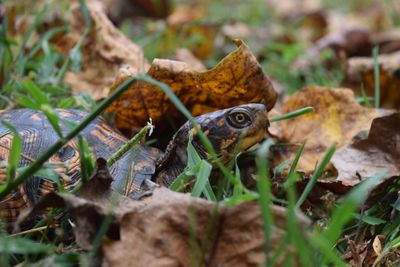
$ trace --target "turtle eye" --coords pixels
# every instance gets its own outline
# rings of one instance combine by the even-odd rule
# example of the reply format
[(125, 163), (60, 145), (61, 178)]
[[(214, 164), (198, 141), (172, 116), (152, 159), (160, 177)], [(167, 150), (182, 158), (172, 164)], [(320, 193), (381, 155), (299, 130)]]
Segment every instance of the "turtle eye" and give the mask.
[(235, 109), (228, 114), (227, 119), (228, 124), (235, 128), (244, 128), (249, 126), (252, 122), (251, 116), (250, 116), (249, 112), (245, 109), (239, 108), (241, 109)]

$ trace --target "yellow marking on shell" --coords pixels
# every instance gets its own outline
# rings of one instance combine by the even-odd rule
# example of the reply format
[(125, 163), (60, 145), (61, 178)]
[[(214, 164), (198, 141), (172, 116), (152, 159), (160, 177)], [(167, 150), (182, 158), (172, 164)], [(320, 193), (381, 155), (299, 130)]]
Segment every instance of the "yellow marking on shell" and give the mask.
[[(65, 166), (67, 166), (67, 168), (65, 172), (63, 172), (67, 175), (63, 177), (64, 185), (68, 190), (68, 188), (72, 188), (76, 185), (78, 181), (71, 179), (66, 179), (67, 177), (70, 178), (72, 177), (74, 173), (78, 172), (80, 167), (80, 157), (77, 148), (77, 144), (73, 141), (71, 141), (66, 144), (66, 146), (70, 146), (73, 150), (74, 152), (73, 156), (68, 159), (65, 163)], [(61, 162), (60, 158), (58, 161), (55, 157), (52, 162), (57, 162)]]
[(105, 124), (98, 124), (96, 127), (99, 129), (103, 130), (103, 132), (107, 133), (108, 136), (112, 138), (120, 141), (124, 143), (125, 143), (129, 140), (123, 136), (110, 127), (109, 125)]
[(30, 202), (29, 198), (28, 200), (28, 195), (26, 191), (25, 186), (23, 186), (23, 184), (18, 187), (19, 191), (19, 193), (21, 196), (23, 201), (21, 202), (26, 203), (22, 205), (30, 206), (33, 205)]
[(37, 141), (37, 132), (35, 132), (23, 131), (19, 133), (21, 137), (24, 137), (24, 143), (33, 143)]
[(207, 136), (208, 136), (210, 131), (207, 129), (208, 130), (204, 131), (204, 135)]
[(7, 228), (12, 227), (13, 224), (16, 220), (18, 216), (20, 211), (25, 208), (32, 206), (28, 200), (27, 197), (26, 193), (24, 192), (23, 185), (19, 185), (17, 189), (11, 193), (6, 196), (1, 202), (0, 200), (0, 218), (3, 218)]
[(67, 118), (72, 116), (71, 112), (67, 110), (58, 110), (58, 114), (60, 117)]
[(56, 191), (57, 187), (57, 185), (53, 182), (48, 181), (44, 180), (42, 180), (40, 185), (42, 194), (42, 196), (51, 192)]
[(6, 180), (7, 177), (6, 176), (7, 165), (2, 163), (5, 163), (5, 161), (0, 161), (1, 166), (0, 167), (0, 184), (4, 184)]
[(140, 162), (135, 162), (133, 169), (136, 171), (138, 171), (148, 166), (149, 165), (147, 161), (138, 161)]
[(1, 137), (0, 142), (1, 146), (0, 147), (0, 159), (4, 160), (8, 160), (8, 158), (12, 142), (13, 138), (14, 137), (10, 134), (4, 135), (6, 136)]
[(36, 121), (40, 121), (43, 119), (37, 114), (33, 114), (31, 117), (32, 120)]

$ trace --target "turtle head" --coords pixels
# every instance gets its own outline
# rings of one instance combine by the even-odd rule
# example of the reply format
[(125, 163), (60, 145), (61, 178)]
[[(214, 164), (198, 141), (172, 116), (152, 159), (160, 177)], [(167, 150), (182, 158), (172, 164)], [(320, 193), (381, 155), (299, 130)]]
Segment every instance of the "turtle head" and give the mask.
[(204, 146), (199, 136), (200, 129), (211, 143), (219, 160), (225, 164), (232, 160), (234, 156), (238, 153), (246, 150), (263, 139), (269, 124), (266, 108), (263, 104), (247, 104), (209, 113), (196, 117), (192, 123), (186, 122), (175, 134), (168, 146), (165, 154), (158, 165), (157, 178), (157, 182), (169, 185), (183, 169), (187, 163), (187, 148), (189, 135), (193, 135), (192, 144), (203, 159), (211, 160), (211, 156)]

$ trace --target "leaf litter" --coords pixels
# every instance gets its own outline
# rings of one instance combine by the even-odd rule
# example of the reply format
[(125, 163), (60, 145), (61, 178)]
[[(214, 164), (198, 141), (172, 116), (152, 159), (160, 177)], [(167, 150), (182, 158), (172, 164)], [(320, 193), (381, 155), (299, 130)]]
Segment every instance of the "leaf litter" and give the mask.
[[(22, 223), (31, 214), (47, 207), (65, 208), (71, 217), (76, 242), (81, 248), (91, 249), (94, 240), (106, 216), (112, 216), (111, 221), (105, 234), (106, 238), (103, 244), (102, 251), (104, 258), (104, 264), (111, 266), (131, 266), (132, 262), (137, 266), (192, 266), (191, 263), (196, 262), (200, 265), (209, 265), (224, 264), (238, 266), (257, 266), (265, 261), (263, 229), (259, 205), (256, 201), (248, 202), (232, 206), (227, 206), (191, 196), (187, 194), (173, 192), (165, 188), (156, 189), (151, 196), (139, 201), (135, 201), (127, 197), (119, 196), (113, 200), (113, 193), (111, 186), (112, 179), (106, 166), (106, 160), (99, 158), (97, 162), (96, 170), (91, 178), (79, 191), (76, 195), (54, 192), (48, 194), (34, 207), (20, 215), (18, 224)], [(271, 206), (276, 229), (272, 235), (271, 250), (283, 239), (286, 222), (286, 209), (279, 206)], [(311, 221), (300, 212), (296, 214), (300, 228), (307, 229)]]
[[(82, 47), (83, 62), (79, 72), (67, 72), (63, 80), (71, 86), (74, 93), (88, 92), (96, 100), (104, 98), (129, 76), (142, 72), (169, 85), (194, 115), (243, 103), (263, 101), (274, 114), (279, 115), (308, 106), (315, 108), (313, 113), (272, 124), (271, 131), (280, 144), (274, 147), (273, 161), (275, 166), (283, 161), (292, 160), (299, 146), (306, 140), (306, 146), (297, 168), (303, 179), (312, 173), (329, 146), (335, 143), (338, 147), (324, 176), (317, 183), (337, 195), (335, 200), (358, 184), (379, 172), (385, 172), (385, 179), (372, 194), (383, 194), (399, 176), (398, 134), (399, 114), (392, 110), (367, 108), (359, 104), (353, 93), (365, 93), (364, 101), (374, 94), (374, 59), (370, 57), (370, 48), (379, 45), (378, 59), (381, 91), (381, 106), (397, 109), (400, 98), (397, 91), (399, 63), (398, 54), (400, 39), (397, 30), (389, 30), (382, 17), (385, 11), (373, 4), (352, 14), (325, 13), (320, 1), (308, 1), (303, 6), (295, 2), (291, 7), (282, 1), (269, 1), (284, 22), (296, 22), (299, 29), (285, 36), (278, 33), (281, 26), (275, 24), (272, 31), (258, 31), (258, 44), (269, 38), (284, 39), (292, 42), (304, 38), (310, 47), (288, 71), (306, 74), (309, 68), (321, 65), (329, 69), (336, 65), (344, 72), (343, 88), (309, 86), (290, 96), (280, 96), (276, 106), (277, 94), (274, 89), (282, 85), (265, 75), (256, 57), (244, 41), (235, 41), (238, 48), (212, 69), (207, 70), (196, 57), (207, 58), (210, 54), (210, 42), (199, 50), (175, 51), (177, 60), (155, 59), (152, 64), (148, 63), (141, 48), (123, 35), (111, 22), (99, 1), (89, 0), (87, 4), (92, 25)], [(73, 220), (76, 241), (81, 248), (90, 249), (104, 219), (111, 215), (111, 220), (102, 249), (105, 264), (123, 266), (130, 261), (153, 266), (189, 265), (189, 257), (204, 265), (224, 264), (238, 266), (256, 266), (264, 262), (262, 224), (259, 208), (255, 201), (232, 206), (225, 206), (171, 191), (164, 188), (155, 190), (153, 195), (140, 201), (133, 201), (122, 196), (117, 197), (108, 187), (112, 178), (99, 158), (97, 173), (76, 195), (61, 193), (50, 193), (24, 216), (48, 206), (65, 207)], [(133, 85), (125, 96), (119, 99), (108, 111), (116, 115), (116, 126), (120, 129), (138, 130), (151, 117), (157, 126), (166, 122), (166, 114), (177, 120), (182, 119), (174, 107), (160, 90), (149, 84), (140, 82)], [(366, 234), (357, 240), (346, 236), (348, 244), (342, 256), (352, 266), (371, 266), (387, 253), (385, 236)], [(75, 5), (72, 14), (71, 31), (56, 44), (63, 51), (69, 51), (84, 34), (84, 18)], [(276, 227), (273, 232), (273, 245), (279, 244), (285, 230), (286, 211), (282, 207), (272, 206)], [(174, 14), (167, 20), (179, 32), (185, 23), (205, 14), (204, 10), (189, 8), (192, 12)], [(224, 24), (224, 34), (232, 39), (238, 36), (248, 37), (253, 29), (244, 27), (230, 28)], [(305, 232), (310, 224), (308, 219), (299, 212), (297, 218)], [(209, 39), (218, 40), (212, 28)], [(334, 52), (330, 57), (324, 56), (324, 51)], [(207, 31), (204, 26), (192, 31)], [(364, 14), (373, 12), (369, 20)], [(250, 44), (259, 52), (260, 46)], [(241, 29), (244, 34), (234, 34)], [(121, 67), (130, 70), (121, 72)]]

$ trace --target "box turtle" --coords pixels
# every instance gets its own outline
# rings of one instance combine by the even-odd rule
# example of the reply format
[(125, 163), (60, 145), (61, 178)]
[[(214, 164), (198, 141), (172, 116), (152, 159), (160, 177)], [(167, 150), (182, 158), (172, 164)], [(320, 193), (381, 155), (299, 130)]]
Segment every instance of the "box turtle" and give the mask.
[[(144, 185), (143, 181), (151, 181), (164, 186), (169, 186), (185, 167), (187, 163), (187, 152), (188, 134), (190, 130), (194, 135), (192, 143), (202, 157), (207, 159), (208, 155), (201, 142), (195, 135), (195, 130), (188, 121), (177, 131), (168, 145), (164, 154), (155, 148), (138, 144), (110, 167), (110, 172), (114, 179), (112, 186), (118, 190), (126, 188), (127, 180), (132, 181), (128, 194), (132, 197)], [(264, 104), (248, 104), (206, 114), (195, 118), (195, 122), (209, 139), (213, 145), (219, 158), (225, 163), (231, 160), (235, 151), (243, 151), (262, 140), (269, 124)], [(27, 166), (58, 140), (58, 136), (44, 114), (38, 111), (27, 109), (17, 109), (0, 112), (1, 119), (13, 125), (17, 130), (23, 141), (22, 151), (19, 166)], [(7, 225), (11, 225), (16, 219), (21, 209), (32, 206), (44, 195), (51, 191), (57, 190), (57, 183), (37, 173), (0, 201), (0, 217)], [(101, 157), (107, 159), (111, 156), (124, 144), (128, 141), (125, 137), (108, 125), (101, 118), (97, 118), (88, 125), (81, 133), (88, 143), (94, 157)], [(80, 182), (80, 170), (79, 153), (77, 147), (77, 139), (73, 139), (51, 157), (48, 163), (63, 163), (64, 167), (56, 168), (66, 189), (71, 190)], [(71, 122), (78, 123), (86, 117), (87, 113), (76, 110), (64, 110), (58, 109), (57, 113), (60, 118), (60, 126), (64, 135), (71, 130)], [(12, 142), (13, 134), (0, 123), (0, 161), (7, 161)], [(4, 173), (0, 177), (0, 183), (4, 183), (6, 179)]]

